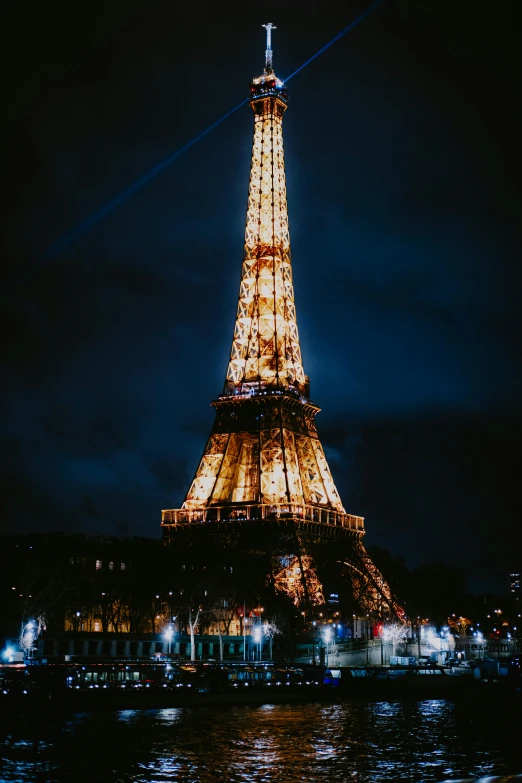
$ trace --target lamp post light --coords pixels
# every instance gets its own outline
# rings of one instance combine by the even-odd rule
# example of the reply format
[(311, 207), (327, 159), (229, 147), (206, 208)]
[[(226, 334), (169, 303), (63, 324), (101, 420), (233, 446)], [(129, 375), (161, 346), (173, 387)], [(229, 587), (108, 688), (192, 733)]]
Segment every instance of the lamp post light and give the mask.
[[(334, 645), (336, 640), (337, 639), (341, 640), (343, 639), (342, 628), (343, 628), (341, 623), (337, 623), (337, 627), (336, 630), (334, 625), (336, 636), (334, 640)], [(337, 647), (336, 654), (336, 663), (339, 663), (339, 652)]]
[(171, 624), (166, 629), (164, 633), (164, 637), (168, 643), (168, 654), (170, 657), (171, 651), (171, 645), (174, 633), (174, 630)]
[(326, 666), (328, 666), (329, 644), (329, 643), (331, 639), (331, 630), (329, 626), (325, 626), (323, 633), (323, 638), (325, 642), (326, 648)]
[(36, 630), (35, 623), (31, 620), (29, 620), (24, 627), (22, 622), (22, 629), (20, 639), (20, 641), (22, 648), (26, 653), (28, 659), (33, 660), (34, 642), (37, 637), (38, 633)]
[(253, 634), (254, 638), (254, 642), (257, 644), (258, 648), (258, 659), (261, 660), (261, 649), (262, 631), (262, 627), (259, 625), (254, 628), (254, 632)]
[(247, 652), (246, 635), (247, 637), (246, 628), (247, 619), (246, 616), (246, 605), (244, 602), (243, 611), (242, 621), (243, 631), (243, 658), (246, 663), (247, 659)]
[(256, 634), (259, 647), (259, 652), (258, 659), (261, 660), (262, 658), (262, 642), (263, 638), (262, 619), (262, 614), (264, 611), (264, 607), (258, 607), (259, 624), (258, 625), (258, 633)]
[(312, 626), (313, 646), (313, 651), (312, 662), (314, 666), (316, 665), (315, 650), (315, 644), (316, 624), (316, 620), (312, 621)]
[(34, 632), (34, 624), (31, 620), (27, 625), (26, 628), (28, 631), (28, 640), (30, 644), (28, 648), (28, 656), (32, 661), (33, 655), (33, 647), (35, 635)]
[[(387, 627), (383, 627), (382, 634), (382, 639), (384, 643), (385, 647), (384, 652), (384, 664), (386, 664), (386, 648), (388, 643), (390, 639), (391, 638), (389, 629)], [(388, 661), (389, 659), (389, 653), (388, 655)]]

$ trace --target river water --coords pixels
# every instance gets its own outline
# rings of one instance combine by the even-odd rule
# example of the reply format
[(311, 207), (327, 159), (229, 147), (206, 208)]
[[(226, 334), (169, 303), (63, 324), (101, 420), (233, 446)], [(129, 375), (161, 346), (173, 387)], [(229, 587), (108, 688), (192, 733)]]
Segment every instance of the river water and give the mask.
[(63, 717), (36, 716), (4, 718), (0, 724), (0, 783), (92, 783), (99, 780), (114, 783), (159, 783), (175, 781), (186, 783), (262, 783), (274, 781), (280, 783), (352, 781), (362, 782), (473, 780), (484, 776), (522, 773), (519, 703), (506, 706), (502, 701), (481, 705), (444, 700), (372, 702), (359, 700), (339, 705), (307, 704), (190, 708), (79, 714)]

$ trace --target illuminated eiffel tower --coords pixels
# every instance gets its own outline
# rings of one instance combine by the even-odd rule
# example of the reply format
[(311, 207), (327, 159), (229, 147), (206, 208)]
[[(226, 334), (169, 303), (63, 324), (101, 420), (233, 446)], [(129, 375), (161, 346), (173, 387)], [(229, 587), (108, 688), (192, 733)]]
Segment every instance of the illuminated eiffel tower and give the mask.
[[(293, 290), (282, 131), (287, 98), (284, 82), (277, 78), (272, 67), (271, 31), (276, 28), (270, 23), (265, 25), (267, 40), (264, 72), (251, 83), (250, 106), (255, 117), (243, 261), (236, 321), (224, 390), (214, 403), (216, 419), (200, 463), (181, 508), (162, 511), (162, 527), (165, 542), (186, 546), (203, 528), (215, 538), (225, 535), (229, 545), (251, 551), (255, 537), (257, 548), (263, 541), (272, 550), (272, 580), (277, 588), (291, 596), (295, 603), (322, 603), (325, 574), (334, 565), (342, 580), (350, 582), (352, 593), (360, 608), (382, 615), (402, 612), (360, 541), (364, 533), (364, 518), (346, 513), (333, 480), (314, 422), (319, 409), (310, 399), (310, 384), (302, 365)], [(231, 544), (230, 529), (239, 531)]]

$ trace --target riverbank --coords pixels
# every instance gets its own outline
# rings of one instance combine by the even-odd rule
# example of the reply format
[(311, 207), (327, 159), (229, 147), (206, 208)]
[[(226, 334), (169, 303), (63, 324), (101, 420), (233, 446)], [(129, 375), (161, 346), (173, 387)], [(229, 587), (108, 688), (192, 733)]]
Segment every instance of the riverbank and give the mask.
[(522, 704), (521, 690), (510, 683), (482, 683), (467, 679), (448, 677), (446, 681), (414, 682), (403, 677), (398, 681), (373, 681), (352, 680), (335, 686), (322, 684), (245, 687), (213, 691), (209, 690), (199, 691), (187, 688), (99, 689), (90, 689), (83, 691), (64, 689), (57, 691), (14, 694), (4, 694), (0, 701), (0, 715), (19, 713), (85, 712), (182, 708), (274, 705), (300, 703), (341, 704), (352, 700), (385, 701), (445, 699), (475, 701), (482, 703), (504, 701)]

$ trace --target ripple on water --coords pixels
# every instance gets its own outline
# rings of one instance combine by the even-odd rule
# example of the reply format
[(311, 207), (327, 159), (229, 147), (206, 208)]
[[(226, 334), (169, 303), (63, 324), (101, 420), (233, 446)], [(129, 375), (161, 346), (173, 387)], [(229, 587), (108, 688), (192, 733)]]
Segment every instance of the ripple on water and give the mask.
[(94, 780), (113, 783), (215, 783), (216, 779), (227, 783), (295, 783), (353, 779), (360, 783), (398, 780), (418, 783), (521, 772), (520, 752), (509, 741), (510, 716), (503, 711), (485, 712), (457, 707), (451, 702), (438, 700), (417, 702), (355, 702), (339, 705), (265, 705), (258, 707), (175, 709), (75, 715), (72, 719), (41, 722), (18, 718), (3, 726), (5, 733), (0, 740), (0, 756), (5, 761), (0, 775), (0, 783), (90, 783)]

